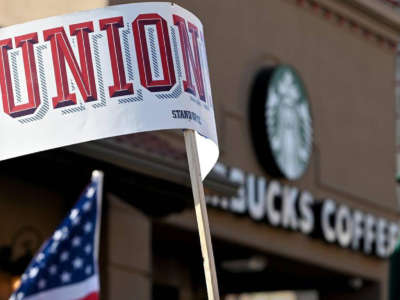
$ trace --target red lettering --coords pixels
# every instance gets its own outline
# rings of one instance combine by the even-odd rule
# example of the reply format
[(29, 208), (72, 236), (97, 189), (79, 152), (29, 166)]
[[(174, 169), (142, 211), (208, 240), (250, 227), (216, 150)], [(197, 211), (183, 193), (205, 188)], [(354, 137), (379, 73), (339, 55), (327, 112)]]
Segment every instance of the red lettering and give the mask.
[(186, 78), (186, 80), (183, 80), (184, 90), (189, 93), (196, 95), (192, 80), (191, 69), (192, 66), (196, 83), (198, 95), (201, 100), (205, 101), (205, 96), (203, 78), (199, 52), (198, 41), (199, 32), (196, 26), (188, 22), (188, 27), (192, 38), (193, 50), (191, 46), (186, 25), (186, 21), (181, 17), (177, 15), (173, 15), (174, 25), (178, 26), (181, 44), (182, 53)]
[(89, 33), (93, 31), (93, 22), (75, 24), (70, 26), (70, 34), (77, 36), (78, 47), (80, 62), (80, 69), (63, 27), (59, 27), (43, 31), (45, 41), (50, 41), (52, 53), (55, 78), (57, 90), (57, 96), (53, 98), (53, 107), (57, 108), (66, 106), (76, 104), (76, 95), (69, 92), (65, 61), (67, 62), (84, 101), (87, 102), (97, 100), (97, 93), (90, 47)]
[(16, 117), (25, 116), (34, 113), (40, 104), (40, 97), (36, 66), (33, 45), (38, 42), (38, 37), (36, 33), (32, 33), (21, 36), (15, 38), (16, 47), (21, 47), (22, 51), (25, 73), (28, 98), (28, 103), (21, 104), (17, 105), (15, 104), (10, 71), (8, 54), (8, 50), (12, 48), (12, 44), (11, 39), (8, 39), (0, 41), (0, 84), (2, 92), (2, 99), (4, 112), (14, 118)]
[(132, 83), (127, 83), (125, 73), (123, 62), (121, 47), (120, 37), (118, 28), (123, 27), (123, 17), (116, 17), (114, 18), (109, 18), (100, 20), (99, 25), (101, 30), (106, 30), (107, 34), (109, 49), (112, 70), (114, 85), (109, 87), (109, 91), (110, 97), (114, 97), (132, 94), (134, 93)]
[[(141, 83), (144, 87), (151, 91), (168, 91), (175, 85), (176, 81), (168, 30), (167, 22), (158, 14), (140, 14), (132, 24), (136, 48), (137, 57)], [(154, 79), (154, 74), (152, 73), (147, 41), (145, 27), (149, 25), (155, 25), (157, 36), (162, 69), (163, 79)]]

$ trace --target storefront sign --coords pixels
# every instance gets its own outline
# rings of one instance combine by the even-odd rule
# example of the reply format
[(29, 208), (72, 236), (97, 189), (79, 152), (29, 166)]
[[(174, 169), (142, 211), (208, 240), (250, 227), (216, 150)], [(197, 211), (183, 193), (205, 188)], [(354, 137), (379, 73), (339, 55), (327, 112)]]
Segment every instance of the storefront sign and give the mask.
[(377, 216), (338, 203), (332, 199), (316, 199), (309, 191), (283, 184), (275, 180), (267, 181), (266, 178), (249, 173), (237, 168), (229, 168), (219, 162), (215, 167), (214, 171), (228, 180), (240, 184), (240, 188), (237, 196), (229, 198), (214, 196), (207, 196), (207, 204), (237, 214), (246, 215), (256, 221), (263, 222), (272, 226), (297, 231), (317, 238), (321, 238), (330, 243), (336, 243), (342, 247), (364, 252), (366, 254), (372, 254), (385, 258), (391, 254), (399, 238), (399, 224)]
[(281, 65), (276, 67), (266, 69), (260, 72), (256, 79), (251, 100), (251, 111), (250, 118), (254, 143), (257, 155), (261, 163), (271, 175), (275, 176), (284, 177), (292, 180), (297, 179), (304, 173), (308, 165), (312, 149), (312, 122), (308, 100), (307, 92), (301, 79), (297, 73), (292, 67), (285, 65)]
[(113, 136), (160, 129), (186, 128), (196, 130), (203, 178), (216, 162), (218, 155), (217, 139), (202, 24), (194, 15), (177, 5), (169, 3), (139, 3), (116, 6), (44, 19), (0, 29), (0, 83), (2, 106), (0, 113), (0, 160), (57, 147)]

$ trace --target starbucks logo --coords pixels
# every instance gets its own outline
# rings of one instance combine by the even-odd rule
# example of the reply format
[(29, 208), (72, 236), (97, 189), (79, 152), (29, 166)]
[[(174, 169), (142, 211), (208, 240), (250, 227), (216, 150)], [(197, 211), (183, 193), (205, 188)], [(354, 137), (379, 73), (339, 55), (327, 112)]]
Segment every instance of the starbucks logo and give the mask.
[(280, 175), (292, 180), (300, 178), (307, 168), (311, 153), (312, 147), (312, 122), (307, 94), (302, 81), (294, 69), (288, 66), (280, 66), (275, 68), (262, 71), (257, 77), (252, 97), (251, 112), (251, 119), (253, 138), (256, 148), (257, 155), (264, 166), (271, 175)]

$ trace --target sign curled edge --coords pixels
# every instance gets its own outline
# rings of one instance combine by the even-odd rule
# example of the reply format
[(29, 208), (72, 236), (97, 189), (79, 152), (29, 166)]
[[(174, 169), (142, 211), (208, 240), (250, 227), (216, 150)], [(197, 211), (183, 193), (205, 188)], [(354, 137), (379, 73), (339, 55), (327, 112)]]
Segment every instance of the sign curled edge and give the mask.
[(114, 6), (43, 19), (0, 29), (0, 87), (2, 106), (0, 110), (0, 161), (31, 153), (88, 141), (121, 135), (147, 131), (179, 128), (195, 130), (203, 180), (216, 162), (219, 154), (207, 59), (202, 25), (198, 18), (178, 5), (160, 2), (156, 3), (139, 3)]

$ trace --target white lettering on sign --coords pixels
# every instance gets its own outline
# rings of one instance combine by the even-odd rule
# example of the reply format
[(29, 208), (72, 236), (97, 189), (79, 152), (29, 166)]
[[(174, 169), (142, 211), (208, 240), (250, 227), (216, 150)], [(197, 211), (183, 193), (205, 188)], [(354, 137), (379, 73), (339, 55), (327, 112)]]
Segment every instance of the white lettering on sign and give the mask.
[(334, 229), (334, 225), (332, 225), (333, 216), (336, 209), (336, 205), (334, 201), (329, 199), (323, 203), (321, 219), (322, 219), (321, 225), (322, 227), (322, 232), (324, 236), (327, 241), (332, 243), (336, 241), (336, 233)]
[(276, 207), (276, 201), (279, 201), (278, 197), (280, 197), (281, 193), (281, 187), (278, 181), (271, 181), (267, 190), (267, 199), (266, 197), (267, 204), (266, 206), (268, 219), (270, 223), (271, 224), (275, 226), (279, 226), (281, 222), (281, 215), (279, 211)]
[(215, 172), (233, 182), (240, 184), (238, 195), (230, 198), (211, 195), (206, 196), (208, 204), (237, 214), (243, 215), (247, 214), (256, 221), (262, 221), (275, 227), (280, 227), (316, 237), (321, 238), (330, 243), (336, 243), (342, 247), (364, 252), (368, 254), (373, 254), (383, 258), (387, 257), (392, 253), (399, 238), (399, 227), (397, 223), (362, 212), (356, 209), (350, 209), (347, 205), (337, 203), (332, 199), (316, 200), (310, 192), (306, 190), (302, 191), (294, 187), (282, 184), (275, 180), (267, 181), (264, 177), (245, 172), (237, 168), (230, 168), (220, 163), (216, 163)]
[(312, 207), (314, 203), (314, 199), (312, 195), (312, 194), (307, 191), (303, 191), (300, 196), (300, 213), (301, 215), (299, 223), (300, 223), (300, 228), (301, 232), (305, 234), (309, 234), (313, 231), (315, 219), (314, 221), (314, 215), (312, 209)]

